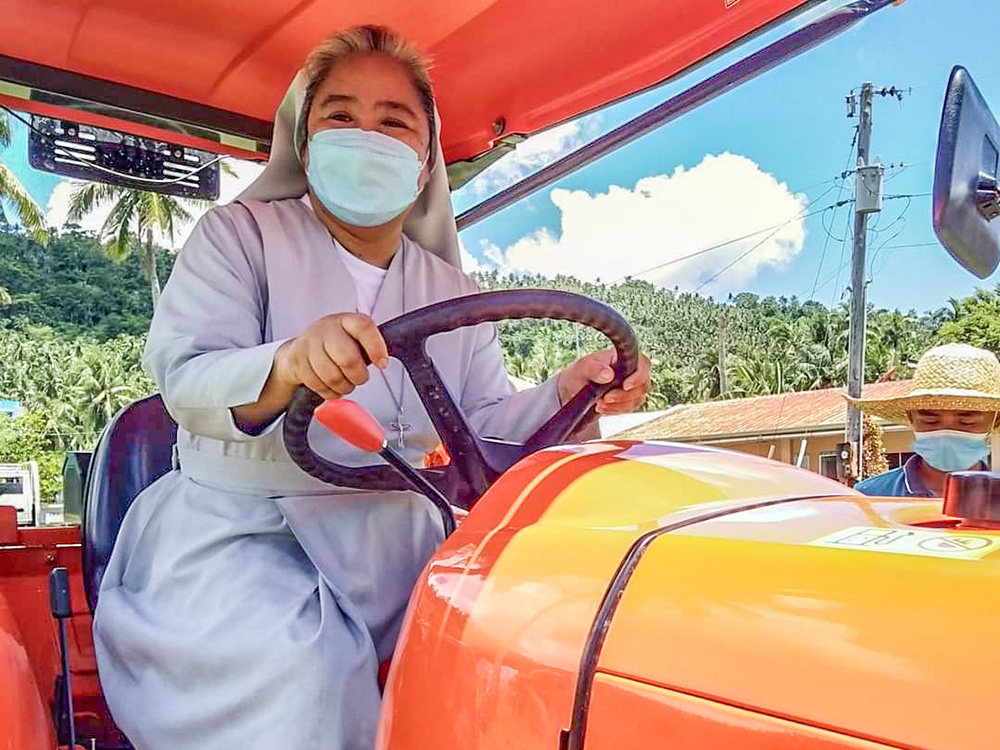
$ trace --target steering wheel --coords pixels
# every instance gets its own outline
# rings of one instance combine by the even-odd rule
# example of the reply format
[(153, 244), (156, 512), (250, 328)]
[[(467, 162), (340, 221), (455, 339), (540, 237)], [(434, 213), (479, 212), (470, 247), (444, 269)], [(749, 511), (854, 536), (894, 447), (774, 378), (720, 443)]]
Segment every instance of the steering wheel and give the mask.
[[(442, 301), (402, 315), (379, 326), (390, 356), (399, 360), (407, 371), (431, 421), (451, 458), (451, 464), (439, 469), (425, 469), (420, 472), (455, 505), (467, 509), (506, 470), (522, 458), (542, 448), (562, 443), (592, 415), (595, 403), (604, 393), (618, 386), (637, 369), (639, 357), (638, 343), (630, 325), (614, 309), (587, 297), (566, 292), (543, 290), (515, 290), (476, 294)], [(426, 340), (435, 334), (484, 323), (526, 318), (563, 320), (583, 324), (602, 332), (616, 349), (615, 378), (609, 385), (588, 384), (522, 444), (481, 437), (472, 430), (426, 351)], [(315, 409), (324, 399), (304, 386), (298, 389), (284, 417), (283, 438), (288, 454), (299, 467), (319, 480), (343, 487), (383, 491), (410, 490), (410, 486), (391, 466), (350, 467), (334, 463), (313, 452), (306, 435)]]

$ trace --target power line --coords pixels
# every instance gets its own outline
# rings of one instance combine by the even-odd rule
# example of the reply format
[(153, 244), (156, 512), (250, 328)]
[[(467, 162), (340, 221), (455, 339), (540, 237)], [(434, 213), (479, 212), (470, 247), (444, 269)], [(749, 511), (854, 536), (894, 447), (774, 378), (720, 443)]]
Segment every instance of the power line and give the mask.
[[(836, 301), (837, 291), (839, 284), (840, 275), (846, 267), (844, 257), (848, 240), (853, 240), (853, 232), (851, 232), (851, 222), (852, 216), (849, 211), (846, 217), (844, 235), (841, 245), (841, 250), (837, 275), (834, 287), (834, 294), (831, 300), (830, 306), (832, 309)], [(841, 297), (844, 295), (841, 292)]]
[[(874, 86), (872, 91), (873, 95), (895, 98), (901, 102), (903, 96), (910, 95), (913, 90), (926, 87), (933, 84), (926, 84), (921, 86), (899, 87), (894, 85), (890, 87), (882, 86)], [(848, 93), (854, 94), (861, 90), (863, 86), (856, 86)]]
[(805, 193), (814, 188), (831, 183), (841, 181), (845, 179), (845, 175), (842, 173), (830, 178), (816, 182), (804, 188), (799, 189), (795, 192)]
[(880, 221), (883, 215), (882, 211), (877, 214), (875, 223), (869, 227), (873, 234), (872, 240), (877, 239), (879, 235), (889, 230), (903, 219), (912, 204), (912, 199), (908, 198), (906, 204), (899, 213), (886, 227), (882, 228)]
[[(883, 180), (883, 184), (889, 180), (901, 174), (911, 167), (922, 166), (933, 162), (926, 160), (919, 162), (902, 162), (898, 163), (892, 162), (887, 165), (883, 165), (886, 171), (895, 170), (899, 170), (891, 174), (886, 174)], [(858, 170), (857, 168), (849, 168), (849, 163), (836, 179), (844, 179), (849, 176), (856, 174)]]
[[(844, 237), (838, 237), (834, 235), (832, 231), (833, 227), (833, 223), (836, 219), (836, 213), (835, 211), (831, 221), (831, 226), (827, 227), (825, 220), (825, 213), (821, 218), (821, 224), (824, 231), (827, 236), (827, 239), (824, 244), (824, 255), (831, 239), (837, 243), (841, 243), (844, 241)], [(849, 203), (853, 201), (846, 201)]]
[(846, 264), (842, 264), (837, 270), (832, 272), (816, 287), (816, 292), (826, 288), (834, 279), (836, 276), (839, 281), (839, 275), (842, 274)]
[[(844, 260), (846, 245), (848, 239), (853, 239), (848, 237), (848, 233), (850, 229), (852, 215), (849, 211), (846, 216), (846, 220), (843, 240), (841, 243), (841, 251), (837, 271), (825, 280), (820, 288), (827, 286), (831, 279), (835, 279), (831, 300), (828, 310), (832, 313), (834, 312), (837, 299), (837, 292), (841, 275), (850, 263)], [(827, 316), (826, 325), (826, 335), (827, 341), (831, 341), (833, 336), (834, 315)], [(843, 291), (840, 296), (842, 300)]]
[(881, 257), (883, 262), (879, 267), (880, 270), (884, 265), (884, 256), (883, 254), (891, 242), (902, 234), (906, 227), (906, 222), (905, 218), (901, 218), (902, 225), (894, 234), (877, 246), (873, 252), (871, 260), (869, 264), (868, 283), (872, 283), (875, 273), (875, 261)]
[(890, 163), (886, 168), (887, 172), (894, 169), (899, 171), (886, 174), (883, 180), (883, 184), (898, 177), (904, 173), (909, 169), (919, 166), (923, 166), (931, 162), (928, 161), (922, 161), (913, 163), (906, 162), (902, 162), (898, 164)]
[(902, 223), (902, 226), (892, 236), (885, 240), (873, 250), (868, 266), (868, 283), (872, 282), (875, 272), (875, 264), (881, 253), (889, 243), (897, 237), (905, 230), (906, 224), (905, 216), (912, 204), (912, 199), (907, 199), (906, 204), (894, 220), (883, 230), (875, 229), (875, 238), (883, 232), (888, 232), (891, 228), (897, 224)]
[(790, 219), (783, 224), (777, 226), (766, 236), (718, 272), (695, 288), (692, 293), (695, 294), (707, 285), (717, 279), (723, 274), (755, 251), (770, 239), (784, 226), (798, 219), (806, 218), (809, 214), (803, 215), (801, 212), (799, 215)]
[[(795, 220), (807, 218), (829, 209), (838, 204), (832, 204), (821, 209), (807, 213), (797, 215), (783, 222), (751, 232), (747, 234), (712, 245), (681, 257), (672, 259), (648, 268), (622, 276), (609, 283), (614, 284), (630, 278), (636, 278), (647, 274), (691, 259), (738, 242), (748, 239), (772, 230), (777, 231)], [(816, 198), (821, 198), (831, 191), (832, 187)]]
[[(814, 282), (814, 288), (809, 297), (814, 299), (817, 292), (825, 288), (836, 278), (833, 295), (830, 304), (831, 309), (835, 306), (837, 299), (837, 290), (839, 286), (839, 279), (848, 264), (844, 261), (847, 243), (853, 241), (853, 233), (850, 226), (851, 215), (849, 213), (846, 218), (843, 236), (838, 237), (832, 231), (832, 222), (829, 228), (823, 221), (823, 227), (828, 236), (824, 246), (828, 245), (830, 238), (841, 244), (841, 251), (837, 271), (825, 277), (821, 283)], [(882, 245), (881, 250), (893, 249), (905, 247), (914, 247), (937, 246), (937, 243), (922, 243), (913, 245)], [(932, 194), (903, 194), (888, 196), (889, 199), (897, 199), (921, 197), (925, 197)], [(876, 231), (876, 235), (881, 231), (886, 231), (897, 222), (894, 221), (884, 229)], [(897, 234), (885, 241), (890, 242)], [(854, 201), (845, 201), (849, 203)]]
[[(842, 196), (845, 183), (845, 176), (844, 172), (848, 169), (857, 141), (859, 131), (857, 126), (855, 126), (853, 136), (850, 144), (845, 162), (845, 168), (841, 176), (840, 188), (837, 198), (839, 203)], [(813, 289), (809, 296), (810, 299), (814, 297), (819, 278), (825, 259), (831, 236), (831, 232), (827, 231), (827, 238), (824, 245), (814, 282)], [(825, 222), (821, 214), (821, 222), (826, 231)], [(830, 223), (836, 220), (836, 209)]]
[(935, 247), (941, 247), (940, 242), (929, 242), (925, 243), (906, 244), (892, 245), (888, 245), (883, 249), (895, 249), (912, 248)]
[(775, 235), (781, 228), (782, 225), (776, 228), (766, 236), (737, 258), (707, 280), (703, 282), (692, 291), (692, 294), (695, 294), (707, 285), (718, 278), (724, 273), (756, 250)]
[[(902, 249), (912, 249), (932, 247), (941, 248), (940, 242), (926, 242), (924, 243), (908, 243), (895, 245), (889, 244), (885, 244), (879, 247), (882, 251), (886, 251)], [(847, 264), (842, 264), (838, 271), (832, 272), (824, 278), (822, 282), (815, 288), (817, 292), (826, 288), (845, 268)], [(894, 238), (890, 238), (884, 242), (890, 242)]]

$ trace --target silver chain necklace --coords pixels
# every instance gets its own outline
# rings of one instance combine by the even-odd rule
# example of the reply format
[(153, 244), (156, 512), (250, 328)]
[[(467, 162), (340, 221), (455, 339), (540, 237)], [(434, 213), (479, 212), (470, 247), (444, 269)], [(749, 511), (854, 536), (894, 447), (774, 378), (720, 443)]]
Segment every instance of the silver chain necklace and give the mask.
[[(398, 400), (390, 385), (384, 370), (377, 369), (396, 408), (396, 418), (388, 427), (397, 434), (396, 442), (397, 448), (401, 450), (405, 449), (405, 435), (413, 426), (405, 422), (403, 405), (406, 373), (405, 367), (400, 364), (400, 387)], [(401, 240), (400, 259), (402, 265), (401, 288), (401, 315), (406, 313), (406, 272), (405, 241)]]

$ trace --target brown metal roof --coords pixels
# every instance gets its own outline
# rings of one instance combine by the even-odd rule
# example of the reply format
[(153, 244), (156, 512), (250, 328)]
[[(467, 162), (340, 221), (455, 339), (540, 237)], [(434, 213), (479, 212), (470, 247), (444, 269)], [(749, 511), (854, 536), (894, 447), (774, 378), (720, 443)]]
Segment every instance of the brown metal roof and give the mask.
[[(759, 397), (727, 400), (677, 406), (661, 417), (614, 436), (623, 439), (659, 439), (689, 441), (728, 437), (769, 435), (827, 430), (841, 428), (845, 425), (846, 403), (843, 397), (844, 389), (832, 388)], [(864, 397), (886, 398), (904, 394), (910, 386), (910, 381), (896, 381), (865, 386)]]

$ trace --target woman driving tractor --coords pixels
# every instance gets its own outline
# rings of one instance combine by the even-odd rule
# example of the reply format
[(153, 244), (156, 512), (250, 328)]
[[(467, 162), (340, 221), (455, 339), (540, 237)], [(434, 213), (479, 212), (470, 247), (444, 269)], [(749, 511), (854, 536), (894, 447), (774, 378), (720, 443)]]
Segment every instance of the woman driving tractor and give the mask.
[[(143, 492), (127, 513), (101, 587), (94, 630), (103, 689), (116, 721), (139, 750), (246, 748), (372, 748), (379, 706), (378, 669), (392, 654), (408, 598), (419, 573), (444, 536), (440, 518), (426, 498), (407, 492), (368, 492), (330, 487), (304, 473), (290, 459), (281, 440), (280, 417), (302, 384), (328, 400), (349, 395), (372, 413), (407, 460), (418, 464), (440, 442), (403, 368), (389, 356), (377, 324), (431, 303), (473, 293), (476, 285), (457, 268), (459, 253), (427, 64), (408, 42), (382, 27), (359, 27), (335, 34), (311, 54), (277, 114), (270, 162), (260, 177), (234, 204), (214, 209), (203, 218), (178, 257), (150, 330), (144, 361), (180, 427), (174, 469)], [(516, 394), (508, 379), (492, 325), (445, 332), (428, 343), (445, 384), (479, 434), (515, 441), (526, 438), (588, 382), (609, 383), (614, 376), (612, 351), (587, 355), (538, 387)], [(630, 412), (642, 403), (649, 384), (649, 361), (643, 357), (638, 371), (597, 403), (600, 413)], [(342, 464), (365, 463), (344, 444), (317, 429), (309, 435), (316, 450)]]

